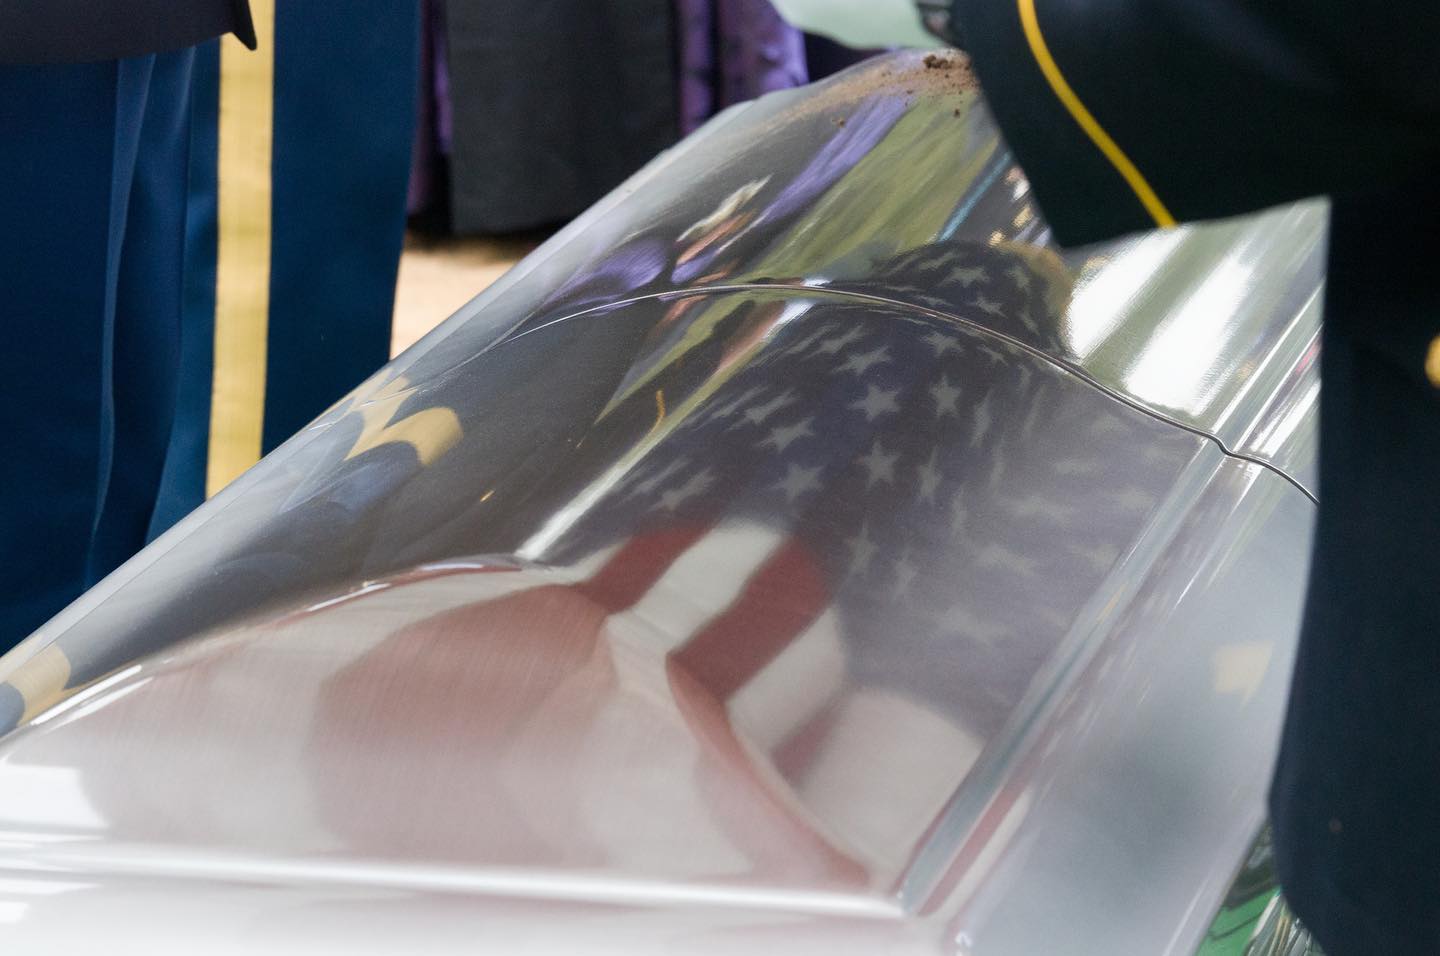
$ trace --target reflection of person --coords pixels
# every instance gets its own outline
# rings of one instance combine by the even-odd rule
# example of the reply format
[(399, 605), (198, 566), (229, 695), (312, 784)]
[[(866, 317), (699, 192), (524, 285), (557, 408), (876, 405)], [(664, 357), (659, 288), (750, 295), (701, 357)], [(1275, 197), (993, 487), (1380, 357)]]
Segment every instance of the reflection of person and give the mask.
[(285, 440), (386, 361), (389, 354), (393, 294), (403, 234), (418, 58), (416, 0), (256, 0), (252, 8), (262, 51), (251, 57), (229, 40), (200, 47), (195, 64), (180, 400), (167, 470), (162, 527), (176, 520)]
[(0, 3), (0, 304), (9, 340), (0, 363), (0, 490), (0, 651), (8, 648), (144, 544), (155, 509), (174, 409), (193, 44), (232, 30), (253, 45), (253, 32), (244, 0), (198, 0), (178, 5), (153, 0)]
[(954, 0), (949, 25), (973, 56), (988, 98), (1059, 240), (1070, 244), (1097, 241), (1128, 231), (1234, 214), (1322, 193), (1333, 199), (1323, 365), (1320, 512), (1304, 628), (1271, 803), (1282, 882), (1296, 909), (1331, 955), (1434, 952), (1440, 945), (1440, 836), (1433, 809), (1440, 801), (1440, 645), (1433, 632), (1440, 615), (1440, 563), (1434, 541), (1440, 510), (1440, 293), (1428, 261), (1440, 210), (1434, 171), (1440, 155), (1440, 70), (1433, 55), (1440, 7), (1432, 3), (1348, 4), (1336, 0), (1262, 5), (1232, 0), (1132, 3)]

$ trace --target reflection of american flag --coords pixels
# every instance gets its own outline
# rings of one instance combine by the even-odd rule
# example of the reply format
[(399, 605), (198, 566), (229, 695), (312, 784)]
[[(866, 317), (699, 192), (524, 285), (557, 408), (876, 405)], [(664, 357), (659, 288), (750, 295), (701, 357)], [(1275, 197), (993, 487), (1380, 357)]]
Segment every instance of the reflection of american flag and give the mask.
[[(841, 296), (791, 293), (742, 299), (716, 322), (713, 300), (696, 299), (692, 311), (711, 310), (714, 332), (675, 358), (601, 420), (586, 441), (598, 450), (632, 446), (657, 428), (656, 399), (678, 409), (701, 389), (710, 394), (676, 419), (645, 457), (564, 535), (545, 560), (565, 565), (605, 551), (600, 570), (577, 586), (632, 637), (630, 654), (664, 668), (669, 687), (696, 727), (768, 781), (781, 800), (798, 799), (822, 824), (875, 854), (895, 853), (918, 835), (984, 743), (999, 727), (1193, 450), (1195, 439), (1132, 412), (1004, 339), (940, 317)], [(941, 246), (906, 255), (854, 293), (925, 288), (932, 302), (1036, 344), (1043, 293), (1020, 261), (988, 247)], [(903, 780), (907, 792), (878, 800), (864, 792)], [(738, 345), (768, 339), (751, 357), (737, 361)], [(665, 336), (684, 338), (684, 316)]]

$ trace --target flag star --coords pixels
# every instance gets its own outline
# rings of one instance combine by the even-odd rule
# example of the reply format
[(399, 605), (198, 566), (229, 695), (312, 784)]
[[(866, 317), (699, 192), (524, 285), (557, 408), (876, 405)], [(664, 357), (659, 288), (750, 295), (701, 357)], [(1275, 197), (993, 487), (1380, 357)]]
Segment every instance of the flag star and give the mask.
[(1014, 551), (996, 542), (990, 542), (973, 552), (973, 559), (976, 567), (989, 570), (994, 570), (1018, 576), (1033, 576), (1037, 568), (1037, 560)]
[(708, 490), (714, 482), (714, 477), (708, 468), (694, 475), (678, 488), (672, 489), (664, 493), (651, 510), (664, 510), (668, 512), (674, 512), (686, 501)]
[(1022, 424), (1020, 433), (1023, 439), (1029, 439), (1040, 422), (1042, 416), (1049, 411), (1048, 404), (1040, 400), (1043, 390), (1038, 390), (1027, 399), (1031, 402), (1031, 408)]
[(946, 628), (960, 637), (987, 647), (993, 647), (998, 639), (1006, 636), (1006, 629), (984, 618), (966, 606), (957, 604), (944, 613), (942, 621)]
[(1043, 520), (1063, 525), (1073, 521), (1079, 509), (1076, 507), (1040, 494), (1030, 494), (1022, 498), (1000, 499), (1000, 505), (1011, 517), (1023, 520)]
[(1018, 317), (1021, 324), (1030, 332), (1035, 333), (1039, 333), (1039, 327), (1035, 320), (1031, 311), (1028, 307), (1019, 312)]
[(682, 457), (670, 462), (652, 476), (636, 483), (627, 497), (650, 494), (667, 481), (674, 475), (688, 466), (688, 460)]
[(1109, 569), (1120, 556), (1120, 552), (1113, 547), (1105, 544), (1091, 547), (1071, 542), (1066, 545), (1066, 550), (1080, 558), (1096, 569), (1101, 571)]
[(1082, 477), (1096, 474), (1102, 469), (1099, 460), (1068, 458), (1055, 460), (1051, 466), (1052, 470), (1059, 475), (1070, 477)]
[(998, 489), (1001, 485), (1004, 478), (1006, 467), (1006, 462), (1005, 457), (998, 449), (993, 456), (987, 486), (992, 489)]
[(848, 571), (851, 576), (865, 573), (869, 568), (879, 546), (868, 536), (868, 528), (862, 525), (857, 535), (848, 539), (846, 543), (851, 552), (851, 559)]
[(950, 278), (958, 282), (963, 286), (967, 288), (986, 278), (986, 270), (982, 267), (971, 267), (967, 268), (957, 268), (951, 272)]
[(909, 594), (913, 582), (920, 569), (911, 561), (908, 552), (894, 563), (894, 567), (896, 579), (893, 595), (897, 600)]
[(928, 274), (940, 266), (947, 264), (949, 252), (943, 251), (938, 251), (933, 248), (925, 250), (917, 257), (911, 260), (915, 271), (920, 274)]
[(730, 430), (746, 425), (761, 425), (774, 413), (791, 404), (795, 401), (793, 393), (788, 390), (768, 402), (748, 408), (738, 420), (730, 426)]
[(887, 453), (878, 440), (873, 443), (869, 454), (859, 459), (859, 463), (864, 467), (867, 473), (866, 485), (867, 489), (882, 481), (888, 484), (894, 484), (894, 467), (900, 456), (899, 453)]
[[(985, 695), (992, 705), (1008, 709), (1015, 703), (1010, 694), (997, 687), (986, 687)], [(1048, 752), (1053, 753), (1062, 744), (1062, 740), (1057, 734), (1047, 746)]]
[(932, 453), (928, 461), (916, 469), (920, 480), (919, 495), (920, 500), (931, 503), (935, 503), (935, 496), (941, 482), (942, 474), (937, 466), (938, 449), (932, 449)]
[(856, 355), (852, 355), (845, 363), (838, 368), (839, 372), (851, 371), (863, 376), (873, 365), (890, 362), (888, 347), (882, 345), (874, 350)]
[(813, 332), (779, 354), (788, 356), (806, 352), (816, 345), (821, 339), (830, 334), (831, 330), (828, 326), (823, 326), (818, 330)]
[(1008, 269), (1006, 274), (1010, 277), (1016, 286), (1022, 291), (1029, 291), (1031, 284), (1029, 273), (1021, 266), (1017, 264)]
[(794, 463), (788, 465), (786, 477), (779, 482), (773, 487), (783, 490), (788, 503), (792, 503), (805, 493), (818, 490), (822, 487), (819, 478), (823, 467), (806, 468)]
[(974, 416), (974, 432), (971, 439), (971, 447), (978, 446), (986, 436), (992, 423), (992, 416), (990, 406), (990, 396), (989, 394), (976, 406)]
[(759, 386), (751, 386), (740, 395), (731, 401), (717, 407), (713, 413), (714, 418), (727, 418), (732, 416), (757, 398), (763, 393), (764, 388)]
[(821, 343), (816, 350), (817, 354), (836, 355), (840, 350), (864, 337), (865, 331), (857, 326), (852, 326), (843, 333)]
[(897, 398), (900, 389), (881, 389), (872, 384), (868, 386), (866, 396), (850, 404), (850, 408), (864, 411), (867, 422), (872, 422), (882, 414), (896, 413), (900, 410)]
[(959, 388), (952, 385), (948, 382), (948, 376), (942, 375), (941, 379), (928, 389), (936, 405), (935, 413), (937, 418), (942, 418), (949, 415), (958, 417), (958, 402), (961, 392)]
[(1154, 497), (1143, 489), (1131, 486), (1113, 494), (1109, 497), (1119, 509), (1130, 512), (1141, 512), (1148, 511), (1154, 504)]
[(968, 507), (964, 504), (963, 494), (957, 493), (952, 501), (950, 512), (952, 533), (962, 533), (968, 521), (969, 514)]
[(1074, 623), (1073, 615), (1067, 610), (1060, 610), (1054, 607), (1046, 607), (1039, 612), (1039, 618), (1055, 630), (1066, 630)]
[(788, 426), (780, 426), (772, 429), (770, 434), (760, 445), (765, 446), (772, 446), (778, 451), (783, 453), (790, 444), (803, 437), (812, 437), (814, 433), (811, 428), (813, 417), (808, 417), (796, 423)]
[(1003, 314), (1004, 310), (1001, 303), (989, 299), (982, 294), (976, 297), (974, 304), (975, 308), (991, 316), (997, 317)]
[(1092, 435), (1099, 436), (1106, 436), (1120, 434), (1126, 431), (1124, 424), (1116, 417), (1107, 414), (1092, 421), (1089, 430)]
[(978, 350), (982, 353), (989, 359), (992, 365), (1002, 363), (1005, 358), (1004, 353), (998, 350), (988, 346), (981, 346)]
[(944, 334), (938, 330), (934, 330), (922, 340), (931, 348), (937, 358), (942, 357), (949, 351), (962, 352), (960, 340), (957, 336)]

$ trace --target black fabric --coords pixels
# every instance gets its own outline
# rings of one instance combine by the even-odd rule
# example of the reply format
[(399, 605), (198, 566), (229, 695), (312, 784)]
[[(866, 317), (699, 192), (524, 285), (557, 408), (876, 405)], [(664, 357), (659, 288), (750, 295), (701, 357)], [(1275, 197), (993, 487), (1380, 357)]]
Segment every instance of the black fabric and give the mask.
[[(1440, 117), (1440, 47), (1440, 3), (1420, 0), (1374, 5), (1321, 0), (1261, 4), (1239, 0), (1036, 0), (1038, 25), (1054, 60), (1085, 106), (1143, 173), (1167, 207), (1180, 221), (1224, 217), (1314, 195), (1356, 192), (1435, 168)], [(1058, 239), (1067, 244), (1086, 243), (1154, 225), (1120, 175), (1100, 153), (1052, 92), (1025, 38), (1015, 0), (956, 0), (978, 72), (1013, 149), (1030, 175)], [(1349, 52), (1378, 42), (1377, 29), (1394, 56), (1376, 60)], [(1399, 8), (1409, 13), (1410, 34), (1395, 27)], [(1430, 59), (1427, 71), (1413, 69), (1416, 59)], [(1373, 9), (1375, 24), (1362, 22)]]
[(1396, 361), (1396, 353), (1424, 354), (1423, 318), (1440, 327), (1440, 290), (1430, 261), (1440, 197), (1417, 186), (1358, 201), (1337, 201), (1332, 212), (1333, 231), (1322, 359), (1321, 497), (1303, 634), (1271, 800), (1282, 883), (1296, 910), (1331, 955), (1440, 953), (1440, 632), (1440, 494), (1440, 390)]
[(230, 32), (253, 50), (256, 40), (248, 0), (0, 0), (0, 63), (24, 64), (97, 62), (185, 48)]
[(455, 110), (451, 172), (453, 226), (457, 232), (506, 232), (559, 222), (578, 214), (677, 138), (678, 132), (671, 0), (451, 0), (447, 5), (450, 80)]
[[(1434, 266), (1440, 220), (1440, 189), (1430, 180), (1440, 158), (1440, 4), (1410, 0), (1379, 4), (1310, 0), (1245, 3), (1234, 0), (1035, 0), (1041, 34), (1070, 86), (1180, 221), (1225, 216), (1317, 194), (1332, 196), (1331, 244), (1323, 341), (1320, 506), (1305, 619), (1271, 804), (1282, 883), (1296, 911), (1331, 956), (1440, 953), (1440, 494), (1440, 392), (1424, 373), (1427, 355), (1440, 335), (1440, 283)], [(1060, 102), (1038, 66), (1014, 0), (955, 0), (979, 75), (1001, 124), (1061, 242), (1084, 243), (1155, 225), (1135, 193)]]

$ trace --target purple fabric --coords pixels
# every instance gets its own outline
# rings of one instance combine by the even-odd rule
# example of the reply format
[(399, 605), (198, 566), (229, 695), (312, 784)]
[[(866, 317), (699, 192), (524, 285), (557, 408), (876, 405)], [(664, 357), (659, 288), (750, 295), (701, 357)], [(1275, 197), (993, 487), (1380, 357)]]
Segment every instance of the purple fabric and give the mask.
[(768, 0), (675, 0), (678, 29), (680, 127), (682, 134), (688, 134), (721, 109), (771, 91), (802, 85), (808, 82), (804, 35), (781, 18)]
[[(895, 98), (875, 98), (867, 101), (857, 109), (845, 126), (837, 131), (816, 154), (808, 165), (769, 202), (746, 230), (754, 230), (766, 223), (773, 223), (804, 211), (847, 172), (887, 134), (907, 108), (905, 101)], [(728, 248), (727, 244), (717, 246), (675, 267), (672, 273), (672, 281), (689, 284), (708, 272)]]
[(420, 0), (420, 20), (421, 26), (416, 115), (410, 174), (407, 190), (406, 212), (408, 216), (418, 213), (428, 205), (434, 191), (434, 101), (432, 93), (431, 72), (432, 54), (428, 31), (433, 0)]
[(453, 116), (448, 69), (444, 11), (444, 0), (420, 0), (421, 20), (419, 82), (415, 136), (407, 195), (407, 214), (412, 215), (425, 211), (441, 199), (440, 179), (444, 176), (444, 158), (450, 155), (453, 132)]
[(449, 67), (449, 48), (446, 21), (445, 0), (428, 0), (433, 16), (429, 25), (429, 39), (433, 59), (431, 70), (434, 85), (433, 90), (435, 115), (434, 120), (434, 129), (437, 147), (442, 156), (449, 157), (452, 152), (454, 117)]
[[(809, 81), (805, 35), (784, 21), (768, 0), (674, 0), (678, 72), (678, 127), (682, 135), (690, 133), (723, 108), (772, 91), (802, 85)], [(452, 153), (454, 121), (447, 37), (446, 0), (422, 0), (421, 70), (416, 137), (407, 207), (412, 215), (426, 211), (443, 199), (446, 162)]]
[(551, 308), (562, 301), (567, 310), (577, 311), (597, 302), (621, 298), (647, 285), (663, 273), (669, 261), (669, 243), (662, 237), (646, 237), (629, 242), (589, 267), (581, 270), (546, 299), (545, 308)]
[(767, 208), (760, 221), (783, 218), (810, 205), (837, 180), (856, 166), (892, 128), (907, 109), (908, 103), (897, 97), (873, 97), (865, 101), (852, 113), (845, 125), (818, 150), (809, 164), (780, 194)]
[(676, 0), (675, 8), (677, 29), (679, 98), (679, 126), (682, 136), (691, 133), (715, 112), (716, 92), (713, 85), (715, 72), (712, 39), (714, 21), (713, 0)]

